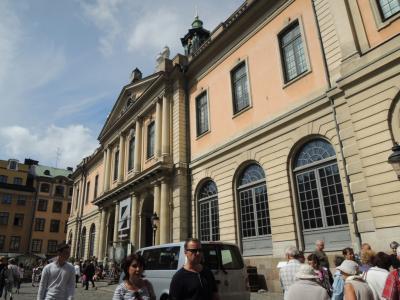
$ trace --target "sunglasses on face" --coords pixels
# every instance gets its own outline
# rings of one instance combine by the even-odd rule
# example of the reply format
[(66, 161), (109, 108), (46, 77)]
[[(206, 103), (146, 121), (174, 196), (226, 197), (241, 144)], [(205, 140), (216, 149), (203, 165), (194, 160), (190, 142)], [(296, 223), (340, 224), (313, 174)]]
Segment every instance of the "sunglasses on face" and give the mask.
[(194, 254), (197, 253), (201, 253), (204, 251), (200, 248), (196, 248), (198, 249), (187, 249), (185, 250)]

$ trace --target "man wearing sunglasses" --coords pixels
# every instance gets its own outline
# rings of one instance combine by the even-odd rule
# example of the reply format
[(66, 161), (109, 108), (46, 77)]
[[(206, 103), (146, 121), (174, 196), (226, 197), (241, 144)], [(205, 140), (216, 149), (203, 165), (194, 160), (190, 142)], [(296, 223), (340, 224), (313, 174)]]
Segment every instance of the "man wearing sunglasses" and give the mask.
[(181, 269), (176, 272), (172, 279), (169, 291), (171, 300), (219, 300), (215, 279), (211, 271), (201, 264), (202, 256), (202, 251), (201, 242), (197, 239), (191, 238), (186, 240), (184, 246), (186, 258), (186, 263)]

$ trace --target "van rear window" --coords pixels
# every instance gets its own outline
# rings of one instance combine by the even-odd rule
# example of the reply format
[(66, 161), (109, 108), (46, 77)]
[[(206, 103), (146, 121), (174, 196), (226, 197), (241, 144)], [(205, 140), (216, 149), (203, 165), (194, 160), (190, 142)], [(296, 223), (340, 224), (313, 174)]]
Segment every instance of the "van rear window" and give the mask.
[(204, 261), (203, 262), (208, 268), (213, 269), (221, 269), (230, 270), (243, 269), (244, 265), (242, 257), (237, 247), (231, 245), (217, 244), (203, 244), (203, 257)]
[(180, 246), (175, 247), (167, 247), (151, 249), (143, 251), (142, 255), (145, 261), (145, 270), (176, 270), (178, 265)]

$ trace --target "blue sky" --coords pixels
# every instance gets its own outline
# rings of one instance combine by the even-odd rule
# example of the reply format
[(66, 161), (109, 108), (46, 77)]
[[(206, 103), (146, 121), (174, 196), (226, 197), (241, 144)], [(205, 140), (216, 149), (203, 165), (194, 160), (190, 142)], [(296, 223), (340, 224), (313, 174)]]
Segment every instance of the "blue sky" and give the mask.
[(153, 72), (155, 67), (155, 58), (166, 44), (171, 50), (171, 57), (183, 52), (180, 42), (194, 18), (196, 7), (206, 29), (212, 30), (238, 8), (244, 0), (196, 0), (149, 0), (145, 1), (125, 0), (0, 0), (0, 159), (16, 158), (21, 161), (28, 157), (39, 160), (41, 164), (60, 167), (75, 166), (85, 156), (89, 155), (98, 145), (97, 136), (123, 85), (127, 84), (131, 72), (136, 66), (147, 76)]

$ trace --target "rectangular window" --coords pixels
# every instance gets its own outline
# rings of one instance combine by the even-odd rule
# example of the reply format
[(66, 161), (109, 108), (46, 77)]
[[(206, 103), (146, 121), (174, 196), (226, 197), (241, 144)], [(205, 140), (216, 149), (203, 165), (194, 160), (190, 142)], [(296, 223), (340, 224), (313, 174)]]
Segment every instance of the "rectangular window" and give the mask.
[(48, 245), (47, 252), (50, 253), (55, 253), (57, 250), (57, 240), (48, 240)]
[(80, 193), (79, 188), (77, 188), (76, 192), (75, 207), (75, 211), (77, 209), (79, 200), (79, 191)]
[(64, 196), (64, 186), (62, 186), (58, 185), (57, 187), (56, 185), (55, 192), (55, 196), (65, 197)]
[(135, 143), (135, 138), (134, 136), (130, 138), (129, 145), (129, 150), (128, 167), (128, 171), (132, 170), (134, 166), (134, 161)]
[(307, 71), (307, 66), (306, 57), (303, 45), (300, 28), (298, 21), (295, 21), (279, 35), (279, 40), (281, 53), (284, 72), (285, 83), (290, 81)]
[(144, 259), (147, 263), (146, 264), (146, 270), (175, 270), (178, 264), (180, 251), (179, 245), (174, 247), (167, 247), (145, 250), (143, 251), (142, 255)]
[(196, 118), (197, 136), (201, 135), (209, 130), (208, 117), (208, 103), (207, 94), (208, 93), (204, 92), (203, 93), (196, 97)]
[(71, 210), (71, 203), (70, 201), (67, 205), (67, 214), (70, 214)]
[(35, 231), (44, 231), (45, 229), (45, 219), (43, 218), (36, 218), (35, 221)]
[(69, 189), (69, 195), (68, 193), (69, 197), (72, 197), (73, 193), (73, 189), (71, 186)]
[(0, 183), (7, 183), (8, 177), (4, 175), (0, 175)]
[(3, 250), (5, 245), (5, 237), (6, 239), (5, 235), (0, 235), (0, 250)]
[(0, 212), (0, 225), (8, 225), (9, 212), (8, 214), (8, 212)]
[(18, 185), (22, 185), (23, 181), (24, 180), (20, 177), (14, 177), (13, 182), (14, 184)]
[(18, 170), (18, 161), (16, 160), (9, 160), (8, 167), (8, 169), (13, 170)]
[(118, 176), (118, 172), (119, 158), (119, 151), (118, 149), (115, 153), (114, 162), (114, 171), (113, 180), (117, 180)]
[(93, 198), (96, 199), (97, 197), (98, 189), (98, 185), (99, 175), (96, 175), (95, 179), (94, 194)]
[(31, 251), (34, 252), (38, 253), (41, 252), (42, 244), (42, 240), (37, 239), (33, 239), (32, 242)]
[(40, 186), (40, 192), (45, 193), (49, 193), (50, 189), (50, 185), (47, 183), (42, 183)]
[(234, 112), (235, 114), (248, 107), (249, 105), (249, 97), (247, 77), (247, 73), (246, 66), (245, 62), (242, 62), (231, 71), (231, 81), (232, 87)]
[(60, 201), (54, 201), (53, 203), (53, 207), (52, 212), (57, 213), (61, 213), (62, 209), (62, 202)]
[(14, 219), (13, 224), (14, 226), (18, 226), (22, 227), (23, 226), (24, 214), (17, 213), (14, 215)]
[(2, 204), (11, 204), (12, 202), (12, 195), (10, 194), (3, 194), (2, 197)]
[(89, 200), (90, 186), (90, 182), (87, 182), (86, 192), (85, 203), (86, 204), (88, 204)]
[(44, 199), (39, 199), (38, 204), (37, 210), (40, 211), (47, 211), (47, 205), (48, 201)]
[(379, 8), (383, 21), (387, 20), (388, 19), (394, 15), (400, 12), (400, 1), (398, 0), (379, 0), (378, 3)]
[(27, 197), (24, 195), (18, 195), (17, 200), (17, 205), (24, 206), (26, 205), (26, 201)]
[(19, 251), (20, 245), (21, 237), (17, 236), (11, 236), (10, 243), (10, 245), (9, 250), (12, 251)]
[(50, 232), (59, 232), (60, 222), (59, 220), (51, 220), (50, 227)]
[(153, 121), (148, 125), (147, 130), (147, 158), (150, 158), (154, 156), (155, 146), (155, 122)]

